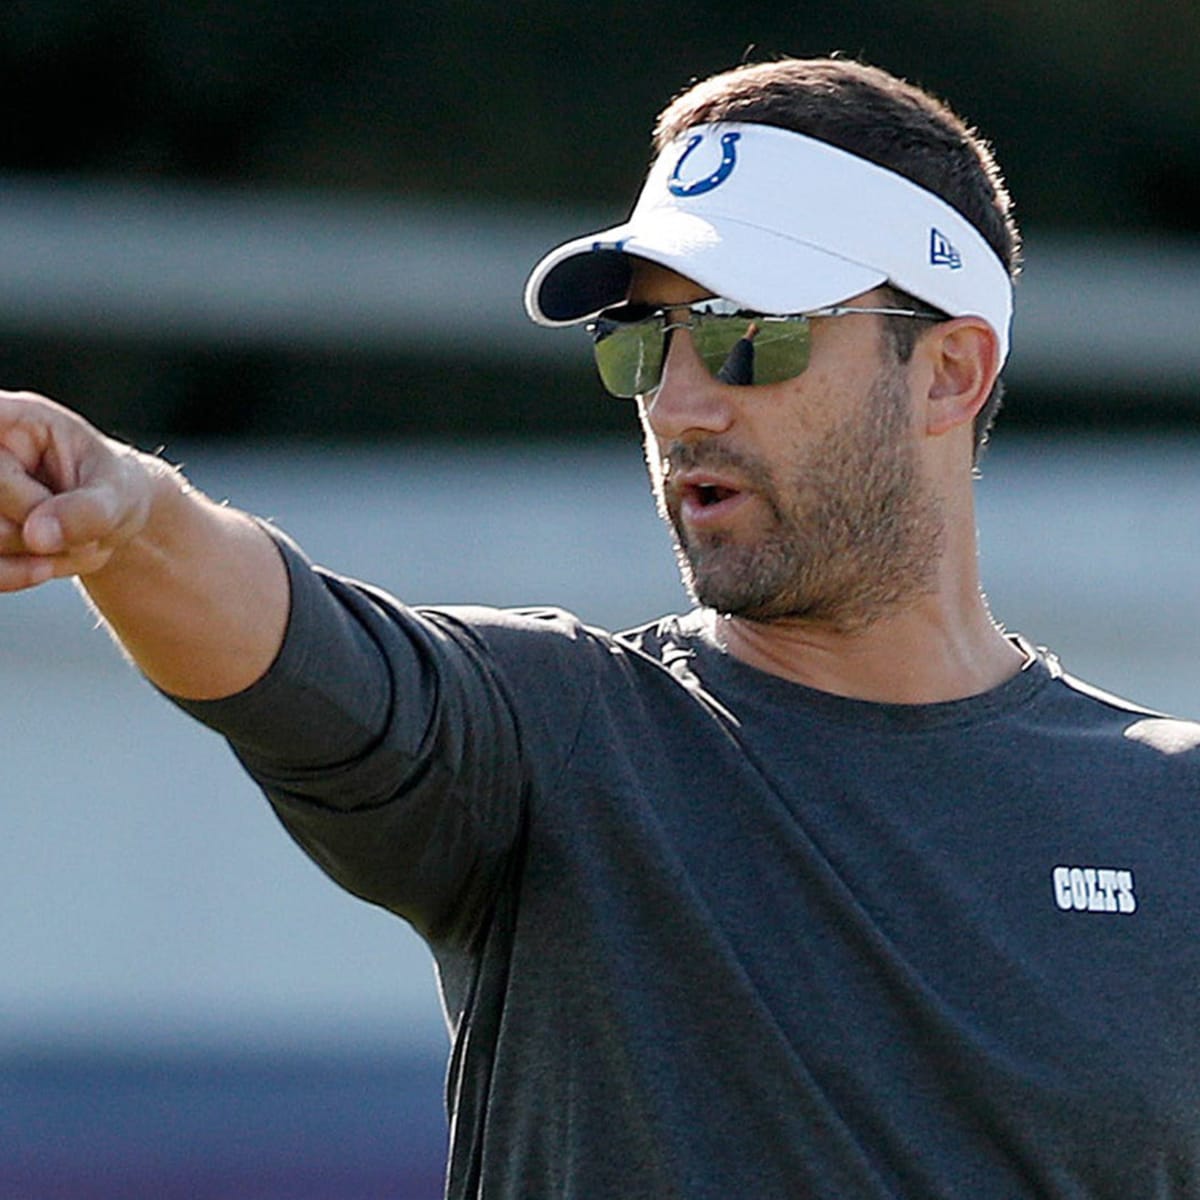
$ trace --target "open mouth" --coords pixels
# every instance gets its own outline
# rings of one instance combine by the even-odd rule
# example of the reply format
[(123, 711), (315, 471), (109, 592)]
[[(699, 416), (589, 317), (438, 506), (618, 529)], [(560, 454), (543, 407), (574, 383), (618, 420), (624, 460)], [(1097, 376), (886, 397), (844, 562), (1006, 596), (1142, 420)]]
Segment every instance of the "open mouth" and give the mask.
[(702, 484), (687, 489), (696, 504), (700, 507), (709, 507), (729, 499), (738, 494), (737, 489), (715, 485)]
[(734, 514), (740, 509), (742, 502), (749, 498), (749, 494), (739, 488), (718, 483), (695, 482), (680, 488), (680, 514), (687, 524), (702, 527), (715, 526), (733, 518)]

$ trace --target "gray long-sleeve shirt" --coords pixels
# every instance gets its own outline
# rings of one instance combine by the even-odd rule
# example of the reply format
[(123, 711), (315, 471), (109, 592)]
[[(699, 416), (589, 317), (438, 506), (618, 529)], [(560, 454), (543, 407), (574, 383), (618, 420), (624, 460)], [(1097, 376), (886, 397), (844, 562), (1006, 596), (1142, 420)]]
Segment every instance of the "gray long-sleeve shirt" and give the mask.
[(282, 654), (264, 679), (234, 698), (183, 706), (227, 736), (295, 839), (339, 884), (411, 921), (434, 950), (452, 1030), (450, 1197), (725, 1200), (731, 1197), (1084, 1197), (1117, 1200), (1200, 1195), (1200, 810), (1200, 727), (1142, 711), (1070, 680), (1045, 653), (996, 690), (966, 700), (922, 706), (881, 705), (826, 695), (754, 670), (720, 652), (702, 611), (617, 636), (585, 628), (565, 613), (456, 609), (412, 611), (382, 593), (313, 568), (285, 544), (294, 596)]

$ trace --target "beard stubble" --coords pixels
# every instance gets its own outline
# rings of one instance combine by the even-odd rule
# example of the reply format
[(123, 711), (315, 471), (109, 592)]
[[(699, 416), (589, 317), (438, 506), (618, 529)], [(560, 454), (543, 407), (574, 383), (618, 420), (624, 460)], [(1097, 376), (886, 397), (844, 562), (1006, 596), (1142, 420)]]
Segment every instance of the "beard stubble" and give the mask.
[(731, 531), (695, 534), (684, 527), (677, 506), (658, 483), (658, 502), (672, 529), (683, 581), (696, 602), (720, 613), (758, 622), (803, 621), (845, 632), (859, 631), (934, 586), (944, 539), (944, 519), (939, 501), (922, 478), (909, 430), (909, 396), (899, 364), (889, 364), (880, 372), (862, 406), (822, 435), (778, 480), (762, 460), (715, 441), (675, 444), (667, 454), (671, 472), (701, 467), (734, 472), (766, 510), (761, 530), (740, 538)]

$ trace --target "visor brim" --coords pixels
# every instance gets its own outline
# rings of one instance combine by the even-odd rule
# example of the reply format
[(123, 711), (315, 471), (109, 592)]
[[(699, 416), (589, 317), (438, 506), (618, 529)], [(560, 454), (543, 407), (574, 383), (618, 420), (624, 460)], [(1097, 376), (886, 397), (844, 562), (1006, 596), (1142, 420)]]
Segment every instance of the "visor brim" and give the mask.
[(539, 324), (556, 327), (578, 324), (626, 298), (633, 273), (633, 259), (640, 258), (673, 270), (714, 294), (732, 300), (749, 310), (772, 314), (798, 313), (845, 301), (886, 283), (886, 276), (876, 269), (850, 261), (803, 242), (728, 218), (716, 219), (678, 211), (658, 211), (596, 233), (577, 238), (552, 250), (535, 267), (526, 286), (525, 303), (530, 317)]

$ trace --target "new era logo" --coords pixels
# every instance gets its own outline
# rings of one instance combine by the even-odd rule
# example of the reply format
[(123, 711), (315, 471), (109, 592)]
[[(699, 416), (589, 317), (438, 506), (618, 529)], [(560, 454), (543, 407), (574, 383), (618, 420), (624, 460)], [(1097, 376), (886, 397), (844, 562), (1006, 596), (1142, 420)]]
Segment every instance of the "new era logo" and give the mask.
[(930, 264), (936, 266), (946, 266), (952, 269), (962, 268), (962, 257), (947, 237), (935, 228), (931, 228), (930, 237)]

